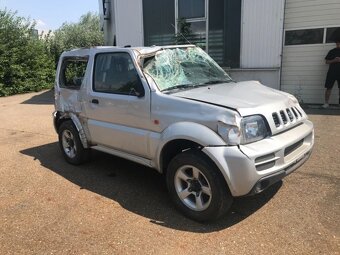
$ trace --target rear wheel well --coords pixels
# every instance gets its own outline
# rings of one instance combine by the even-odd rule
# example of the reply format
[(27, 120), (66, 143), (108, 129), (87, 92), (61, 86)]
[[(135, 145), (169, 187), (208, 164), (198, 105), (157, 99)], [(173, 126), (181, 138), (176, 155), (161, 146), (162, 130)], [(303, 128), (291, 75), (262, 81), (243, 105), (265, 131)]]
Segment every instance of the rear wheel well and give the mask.
[(178, 139), (169, 142), (164, 146), (161, 153), (160, 162), (160, 167), (162, 174), (166, 174), (167, 169), (170, 162), (175, 156), (184, 151), (192, 149), (193, 150), (199, 150), (203, 147), (201, 145), (192, 141), (182, 139)]
[(55, 122), (56, 131), (58, 132), (58, 131), (60, 127), (63, 122), (71, 120), (71, 118), (70, 117), (62, 116), (60, 112), (57, 112)]

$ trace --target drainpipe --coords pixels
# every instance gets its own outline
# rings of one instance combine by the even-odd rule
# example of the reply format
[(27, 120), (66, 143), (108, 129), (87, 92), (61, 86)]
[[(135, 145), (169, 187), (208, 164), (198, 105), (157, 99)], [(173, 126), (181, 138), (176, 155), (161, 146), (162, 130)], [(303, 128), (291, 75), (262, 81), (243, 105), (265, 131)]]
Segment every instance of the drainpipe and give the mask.
[(114, 0), (98, 0), (99, 2), (99, 7), (100, 23), (101, 29), (104, 33), (104, 45), (107, 46), (115, 46), (115, 36), (116, 32), (115, 29)]
[(282, 36), (281, 53), (281, 60), (279, 72), (279, 90), (282, 91), (282, 71), (283, 55), (283, 51), (284, 43), (285, 33), (284, 35), (285, 28), (284, 23), (285, 25), (285, 14), (286, 14), (285, 12), (286, 8), (287, 0), (284, 0), (283, 9), (284, 7), (283, 12), (283, 19), (282, 23), (283, 21), (282, 28)]

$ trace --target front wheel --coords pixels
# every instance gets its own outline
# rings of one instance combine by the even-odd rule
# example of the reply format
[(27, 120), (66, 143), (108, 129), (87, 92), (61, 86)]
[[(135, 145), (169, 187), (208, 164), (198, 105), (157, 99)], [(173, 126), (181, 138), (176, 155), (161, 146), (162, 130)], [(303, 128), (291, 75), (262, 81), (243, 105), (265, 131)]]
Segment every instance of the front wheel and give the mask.
[(188, 217), (197, 221), (209, 221), (217, 219), (226, 213), (229, 209), (232, 203), (233, 199), (224, 178), (217, 167), (213, 163), (205, 154), (200, 151), (193, 151), (189, 150), (174, 157), (170, 163), (167, 172), (167, 184), (170, 195), (176, 206), (182, 213)]
[(72, 122), (73, 121), (64, 121), (60, 126), (58, 132), (59, 141), (59, 145), (63, 155), (67, 162), (68, 162), (74, 165), (78, 165), (88, 160), (89, 156), (89, 149), (85, 149), (82, 144), (80, 140), (79, 135), (77, 130)]

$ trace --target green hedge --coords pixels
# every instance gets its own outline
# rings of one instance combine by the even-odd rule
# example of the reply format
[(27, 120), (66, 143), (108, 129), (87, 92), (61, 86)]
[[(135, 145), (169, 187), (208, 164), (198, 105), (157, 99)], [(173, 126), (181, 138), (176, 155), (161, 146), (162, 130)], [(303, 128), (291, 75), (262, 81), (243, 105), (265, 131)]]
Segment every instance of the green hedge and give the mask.
[(34, 34), (35, 23), (25, 18), (17, 16), (16, 12), (13, 12), (5, 10), (0, 10), (0, 96), (5, 96), (34, 91), (39, 91), (43, 89), (52, 88), (53, 86), (56, 65), (60, 55), (64, 50), (68, 50), (72, 48), (93, 46), (98, 45), (103, 45), (103, 34), (99, 28), (99, 16), (91, 13), (82, 16), (79, 22), (70, 24), (65, 23), (58, 29), (52, 33), (51, 32), (44, 36)]
[(50, 55), (44, 41), (33, 33), (34, 25), (35, 24), (22, 17), (17, 17), (15, 13), (5, 10), (0, 10), (0, 96), (4, 96), (33, 91), (38, 91), (45, 88), (52, 88), (54, 77), (54, 63), (50, 56)]

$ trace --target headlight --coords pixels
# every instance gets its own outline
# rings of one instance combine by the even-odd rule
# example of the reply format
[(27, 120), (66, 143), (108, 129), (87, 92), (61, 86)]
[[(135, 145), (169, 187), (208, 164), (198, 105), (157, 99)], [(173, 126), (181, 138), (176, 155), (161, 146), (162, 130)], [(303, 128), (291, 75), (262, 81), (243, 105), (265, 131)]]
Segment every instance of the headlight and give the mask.
[(224, 140), (228, 145), (233, 145), (246, 144), (261, 140), (266, 137), (270, 134), (267, 127), (266, 123), (263, 117), (259, 115), (253, 115), (255, 116), (250, 116), (242, 118), (242, 119), (239, 123), (240, 127), (236, 123), (233, 125), (227, 124), (223, 122), (218, 122), (218, 133)]
[(242, 135), (240, 144), (246, 144), (254, 142), (262, 139), (268, 136), (269, 132), (267, 128), (266, 123), (263, 117), (259, 115), (253, 115), (255, 116), (251, 116), (243, 118), (241, 122), (241, 131)]
[(222, 122), (218, 122), (218, 133), (224, 140), (228, 145), (236, 145), (240, 144), (241, 140), (241, 132), (239, 127), (234, 125), (229, 125)]

